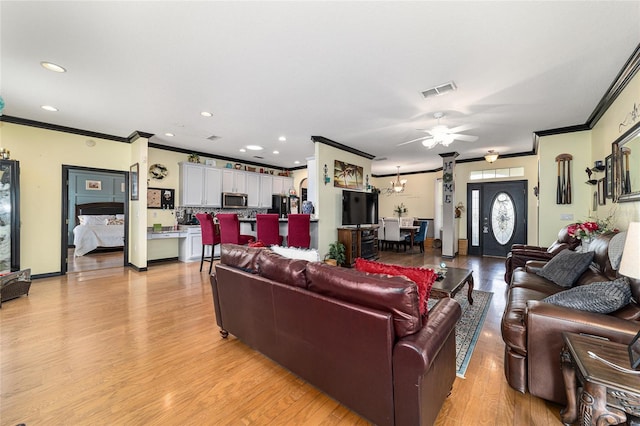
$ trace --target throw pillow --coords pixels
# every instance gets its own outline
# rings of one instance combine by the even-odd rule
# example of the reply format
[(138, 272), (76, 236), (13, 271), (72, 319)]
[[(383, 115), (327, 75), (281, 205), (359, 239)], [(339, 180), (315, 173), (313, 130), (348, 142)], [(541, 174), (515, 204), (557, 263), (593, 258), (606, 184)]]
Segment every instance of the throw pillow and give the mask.
[(78, 217), (80, 225), (105, 225), (107, 219), (115, 219), (115, 215), (79, 215)]
[(274, 245), (270, 247), (272, 251), (290, 259), (295, 259), (306, 260), (312, 262), (316, 262), (320, 260), (319, 254), (317, 250), (313, 249), (303, 249), (292, 247), (285, 247)]
[(618, 270), (622, 256), (623, 251), (627, 233), (625, 231), (617, 234), (612, 237), (609, 242), (608, 251), (609, 259), (613, 270)]
[(590, 265), (595, 252), (576, 252), (569, 250), (563, 250), (555, 256), (548, 262), (544, 266), (537, 274), (563, 287), (570, 288), (577, 280), (587, 269)]
[(598, 282), (579, 286), (557, 293), (542, 300), (544, 302), (583, 311), (607, 314), (615, 311), (627, 305), (631, 299), (631, 289), (625, 277), (608, 282)]
[(381, 274), (385, 274), (395, 276), (401, 275), (406, 277), (415, 282), (418, 288), (420, 313), (424, 316), (427, 312), (427, 304), (433, 284), (436, 279), (436, 274), (432, 269), (413, 267), (405, 267), (397, 265), (380, 263), (381, 262), (370, 261), (360, 258), (356, 258), (356, 269), (360, 271)]

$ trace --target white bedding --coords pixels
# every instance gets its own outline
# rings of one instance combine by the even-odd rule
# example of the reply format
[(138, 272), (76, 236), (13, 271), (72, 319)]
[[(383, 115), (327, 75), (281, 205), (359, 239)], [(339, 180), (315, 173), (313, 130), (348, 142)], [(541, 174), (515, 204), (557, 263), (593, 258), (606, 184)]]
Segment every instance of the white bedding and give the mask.
[(124, 225), (78, 225), (73, 229), (74, 236), (75, 256), (82, 256), (98, 247), (120, 247), (124, 245)]

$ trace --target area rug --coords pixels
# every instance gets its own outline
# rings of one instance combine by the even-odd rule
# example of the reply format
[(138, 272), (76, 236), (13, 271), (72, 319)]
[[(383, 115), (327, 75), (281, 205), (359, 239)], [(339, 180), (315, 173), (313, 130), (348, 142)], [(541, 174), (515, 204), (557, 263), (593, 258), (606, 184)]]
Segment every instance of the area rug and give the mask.
[[(467, 293), (466, 288), (456, 294), (454, 298), (461, 305), (462, 311), (462, 315), (455, 328), (456, 342), (456, 374), (463, 379), (477, 341), (479, 337), (490, 303), (493, 293), (477, 290), (473, 290), (472, 296), (474, 302), (471, 306), (467, 299)], [(428, 309), (431, 309), (437, 303), (438, 299), (430, 299), (428, 302)]]

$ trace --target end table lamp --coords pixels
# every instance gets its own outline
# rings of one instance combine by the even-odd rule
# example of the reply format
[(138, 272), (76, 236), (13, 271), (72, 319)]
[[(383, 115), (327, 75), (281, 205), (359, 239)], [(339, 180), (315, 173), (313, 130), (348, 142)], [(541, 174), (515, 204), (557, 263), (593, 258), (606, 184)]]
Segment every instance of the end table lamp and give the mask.
[(640, 279), (640, 222), (631, 222), (628, 227), (626, 239), (618, 272), (620, 274), (635, 279)]

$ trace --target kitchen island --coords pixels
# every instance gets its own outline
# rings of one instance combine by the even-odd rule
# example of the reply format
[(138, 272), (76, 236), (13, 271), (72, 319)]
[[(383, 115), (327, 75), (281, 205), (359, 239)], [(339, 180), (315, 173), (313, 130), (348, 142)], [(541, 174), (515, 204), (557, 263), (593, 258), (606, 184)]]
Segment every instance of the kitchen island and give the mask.
[[(177, 259), (183, 262), (187, 262), (200, 261), (202, 250), (202, 243), (200, 226), (187, 224), (184, 225), (178, 225), (177, 229), (172, 226), (163, 226), (160, 231), (154, 231), (152, 227), (148, 227), (147, 238), (148, 242), (147, 253), (147, 261)], [(241, 234), (250, 235), (256, 237), (257, 233), (256, 226), (256, 219), (239, 217)], [(310, 228), (311, 244), (311, 248), (317, 248), (318, 244), (318, 219), (311, 219)], [(279, 218), (279, 232), (285, 239), (285, 245), (288, 232), (288, 222), (287, 218)], [(219, 256), (219, 244), (215, 249), (214, 256)]]

